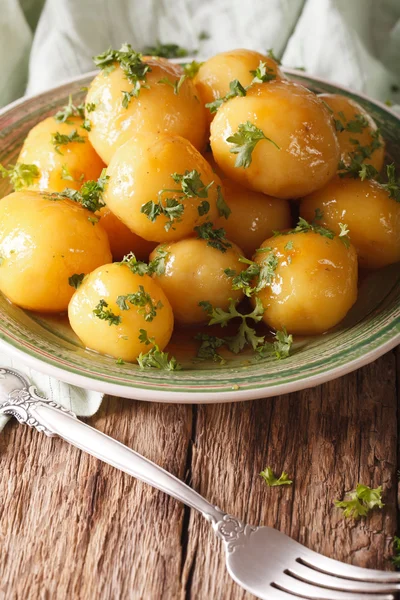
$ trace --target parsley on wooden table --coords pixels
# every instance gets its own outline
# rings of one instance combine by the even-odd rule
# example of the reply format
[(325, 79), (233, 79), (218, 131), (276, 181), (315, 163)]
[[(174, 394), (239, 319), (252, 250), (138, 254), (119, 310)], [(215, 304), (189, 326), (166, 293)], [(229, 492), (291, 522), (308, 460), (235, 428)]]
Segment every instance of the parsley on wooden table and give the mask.
[(278, 479), (273, 471), (271, 467), (266, 467), (265, 470), (260, 472), (260, 475), (268, 486), (271, 487), (282, 486), (287, 485), (291, 485), (293, 482), (284, 470)]
[(378, 488), (374, 489), (362, 484), (357, 484), (356, 489), (348, 494), (349, 498), (341, 501), (337, 500), (334, 501), (335, 506), (342, 509), (344, 517), (349, 518), (356, 519), (367, 516), (368, 513), (375, 508), (382, 508), (385, 506), (382, 502), (382, 488), (380, 485)]

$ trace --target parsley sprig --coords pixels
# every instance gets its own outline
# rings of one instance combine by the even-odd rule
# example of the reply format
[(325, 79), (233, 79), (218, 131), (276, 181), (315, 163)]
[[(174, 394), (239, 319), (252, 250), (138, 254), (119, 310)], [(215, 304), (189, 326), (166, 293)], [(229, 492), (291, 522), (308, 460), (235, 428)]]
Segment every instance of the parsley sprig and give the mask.
[(166, 260), (169, 255), (169, 252), (165, 250), (165, 244), (156, 249), (156, 256), (148, 263), (138, 260), (133, 252), (130, 253), (124, 257), (120, 264), (126, 264), (133, 273), (143, 276), (144, 275), (151, 275), (155, 274), (159, 276), (165, 273)]
[(104, 299), (101, 299), (93, 311), (93, 314), (97, 317), (102, 320), (108, 321), (109, 325), (119, 325), (121, 322), (121, 316), (115, 314)]
[[(335, 235), (334, 231), (322, 226), (317, 222), (323, 219), (323, 211), (316, 209), (314, 219), (311, 223), (299, 216), (298, 222), (295, 228), (287, 231), (279, 232), (274, 232), (275, 237), (293, 234), (313, 232), (329, 239), (334, 239)], [(349, 230), (346, 224), (339, 223), (340, 231), (338, 236), (345, 246), (349, 248), (350, 240), (348, 236)]]
[(51, 142), (54, 146), (55, 150), (58, 154), (63, 155), (63, 154), (60, 150), (60, 146), (66, 145), (70, 143), (85, 143), (86, 139), (78, 134), (77, 130), (75, 129), (68, 134), (62, 134), (58, 131), (51, 134)]
[(354, 146), (354, 150), (348, 153), (349, 161), (347, 165), (342, 159), (338, 166), (338, 175), (342, 178), (344, 177), (361, 178), (361, 180), (370, 179), (377, 177), (379, 173), (373, 165), (365, 163), (365, 160), (371, 158), (373, 152), (382, 146), (379, 130), (377, 130), (371, 133), (372, 139), (371, 144), (363, 146), (357, 139), (353, 138), (349, 140)]
[(157, 315), (157, 311), (161, 309), (164, 306), (160, 300), (155, 305), (149, 293), (145, 291), (144, 286), (140, 285), (137, 292), (118, 296), (116, 302), (120, 309), (125, 311), (130, 309), (129, 303), (137, 307), (138, 307), (138, 314), (142, 315), (145, 321), (151, 322)]
[(15, 191), (20, 190), (33, 184), (36, 179), (40, 176), (40, 172), (37, 166), (33, 164), (18, 163), (14, 165), (8, 165), (8, 169), (0, 164), (0, 175), (3, 179), (8, 177)]
[(200, 68), (204, 63), (193, 60), (191, 63), (186, 63), (183, 67), (185, 73), (188, 78), (194, 78), (197, 74)]
[(354, 119), (348, 121), (342, 111), (340, 111), (336, 114), (339, 118), (334, 120), (335, 128), (339, 133), (345, 131), (353, 133), (362, 133), (365, 128), (369, 126), (369, 123), (366, 117), (360, 113), (355, 114)]
[(122, 91), (122, 104), (124, 108), (127, 108), (132, 97), (138, 97), (142, 88), (147, 88), (146, 79), (147, 73), (151, 71), (150, 65), (142, 61), (142, 54), (133, 50), (130, 44), (124, 43), (119, 50), (114, 50), (110, 48), (106, 51), (93, 58), (95, 65), (101, 68), (106, 75), (115, 69), (115, 63), (118, 63), (126, 78), (133, 87), (130, 91)]
[(275, 332), (275, 340), (272, 342), (266, 342), (256, 348), (256, 352), (257, 352), (260, 358), (265, 358), (269, 356), (274, 356), (278, 359), (284, 359), (290, 356), (291, 349), (293, 344), (293, 337), (290, 333), (289, 335), (284, 327), (283, 329)]
[[(262, 259), (261, 263), (257, 263), (244, 257), (240, 257), (239, 261), (248, 265), (246, 269), (238, 273), (233, 269), (225, 269), (224, 271), (227, 276), (232, 278), (232, 290), (243, 290), (246, 296), (250, 297), (271, 284), (275, 274), (276, 269), (279, 263), (278, 258), (271, 248), (262, 248), (263, 251), (267, 251), (269, 253)], [(255, 286), (252, 284), (256, 280)]]
[(106, 205), (105, 204), (102, 196), (109, 178), (106, 174), (106, 169), (104, 168), (98, 180), (97, 181), (89, 180), (84, 183), (79, 191), (67, 187), (63, 192), (45, 194), (50, 200), (69, 199), (82, 205), (83, 207), (92, 212), (96, 212)]
[(382, 488), (380, 485), (378, 488), (374, 489), (362, 484), (357, 484), (356, 489), (348, 494), (349, 498), (350, 499), (341, 501), (335, 500), (334, 503), (337, 508), (343, 509), (343, 513), (346, 518), (358, 519), (358, 518), (366, 516), (373, 508), (382, 508), (385, 506), (382, 502)]
[(197, 238), (207, 240), (207, 245), (216, 249), (224, 253), (226, 252), (228, 248), (232, 247), (231, 243), (226, 239), (226, 234), (225, 229), (222, 228), (214, 229), (214, 226), (212, 222), (206, 222), (201, 225), (194, 227), (194, 230), (197, 234)]
[(137, 359), (140, 368), (145, 369), (155, 369), (171, 371), (179, 370), (182, 368), (174, 356), (170, 358), (167, 352), (160, 351), (159, 347), (155, 342), (155, 338), (149, 338), (146, 330), (140, 328), (139, 340), (146, 345), (153, 344), (153, 347), (146, 353), (141, 353)]
[(258, 142), (262, 140), (270, 141), (279, 151), (280, 148), (274, 141), (266, 136), (263, 131), (249, 121), (242, 123), (238, 126), (238, 131), (233, 135), (226, 138), (226, 142), (233, 144), (233, 146), (230, 150), (230, 152), (237, 155), (235, 167), (240, 168), (238, 167), (248, 168), (252, 161), (252, 154)]
[(265, 470), (260, 472), (260, 475), (269, 487), (273, 487), (287, 485), (291, 485), (294, 481), (290, 480), (288, 475), (284, 470), (278, 479), (276, 475), (275, 475), (271, 467), (266, 467)]
[(69, 119), (74, 116), (79, 117), (83, 119), (85, 118), (85, 103), (78, 104), (80, 105), (75, 105), (72, 100), (72, 96), (70, 93), (68, 104), (63, 107), (54, 115), (54, 119), (59, 122), (64, 123), (70, 124), (72, 123)]
[(219, 362), (221, 365), (226, 363), (226, 360), (216, 351), (220, 348), (226, 344), (225, 339), (216, 336), (212, 336), (204, 333), (197, 333), (194, 339), (201, 342), (197, 352), (197, 358), (204, 360), (211, 359), (215, 362)]

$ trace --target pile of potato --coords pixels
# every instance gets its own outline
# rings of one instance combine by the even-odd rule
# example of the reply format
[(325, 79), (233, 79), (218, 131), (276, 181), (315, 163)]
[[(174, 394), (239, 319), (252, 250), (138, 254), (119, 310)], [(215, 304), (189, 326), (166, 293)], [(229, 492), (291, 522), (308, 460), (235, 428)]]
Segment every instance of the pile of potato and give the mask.
[[(0, 290), (14, 303), (33, 312), (68, 312), (71, 326), (86, 347), (125, 361), (133, 361), (156, 346), (161, 352), (169, 342), (175, 323), (190, 328), (190, 336), (210, 319), (203, 304), (224, 310), (244, 299), (246, 289), (232, 284), (250, 265), (255, 274), (247, 292), (253, 306), (261, 301), (264, 311), (262, 319), (269, 329), (309, 335), (320, 334), (339, 323), (357, 299), (358, 266), (376, 269), (400, 260), (400, 204), (391, 187), (377, 181), (383, 167), (385, 144), (373, 120), (360, 105), (344, 96), (315, 93), (287, 79), (273, 58), (248, 50), (227, 51), (187, 70), (160, 57), (142, 57), (126, 45), (119, 51), (108, 51), (94, 60), (101, 70), (89, 86), (84, 108), (72, 105), (37, 124), (27, 135), (15, 168), (30, 164), (30, 175), (17, 181), (17, 191), (0, 200)], [(81, 203), (82, 195), (97, 202), (93, 213)], [(261, 284), (261, 273), (269, 271)]]

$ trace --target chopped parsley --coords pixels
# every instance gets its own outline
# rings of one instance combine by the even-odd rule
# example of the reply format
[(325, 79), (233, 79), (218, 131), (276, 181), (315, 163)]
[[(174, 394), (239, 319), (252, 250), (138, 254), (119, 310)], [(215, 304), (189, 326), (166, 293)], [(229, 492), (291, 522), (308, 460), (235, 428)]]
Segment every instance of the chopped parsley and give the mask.
[(276, 74), (272, 68), (267, 66), (265, 62), (260, 61), (259, 66), (254, 70), (249, 71), (253, 75), (253, 79), (250, 85), (261, 83), (265, 83), (276, 79)]
[(262, 140), (266, 140), (270, 142), (279, 150), (281, 149), (276, 143), (265, 135), (263, 131), (250, 122), (248, 121), (239, 125), (237, 133), (231, 136), (226, 139), (227, 142), (233, 144), (233, 146), (230, 151), (232, 153), (237, 154), (235, 165), (238, 169), (239, 167), (248, 168), (252, 161), (252, 153), (257, 143)]
[(360, 178), (362, 180), (374, 178), (380, 173), (370, 164), (365, 164), (365, 160), (371, 158), (374, 151), (382, 146), (379, 130), (377, 130), (371, 133), (372, 139), (371, 144), (363, 146), (358, 139), (350, 138), (350, 141), (355, 148), (354, 151), (348, 153), (349, 160), (349, 164), (346, 164), (342, 159), (339, 163), (338, 168), (338, 174), (341, 178), (345, 177)]
[(194, 78), (197, 74), (200, 68), (204, 63), (193, 60), (191, 63), (186, 63), (183, 67), (185, 75), (189, 78)]
[(40, 172), (37, 166), (33, 164), (18, 163), (14, 165), (8, 165), (8, 170), (0, 164), (0, 176), (4, 178), (8, 177), (15, 191), (20, 190), (33, 184), (35, 180), (40, 176)]
[(247, 91), (237, 79), (234, 80), (229, 83), (230, 90), (224, 97), (218, 98), (212, 102), (205, 105), (209, 110), (212, 114), (216, 113), (218, 109), (222, 104), (235, 97), (240, 96), (246, 96)]
[(352, 491), (348, 495), (350, 499), (341, 501), (335, 500), (334, 503), (337, 508), (343, 509), (344, 517), (348, 518), (357, 519), (361, 517), (365, 517), (369, 512), (371, 510), (375, 508), (381, 508), (385, 505), (382, 502), (382, 488), (380, 485), (378, 488), (374, 489), (362, 484), (357, 484), (356, 490)]
[(69, 100), (68, 104), (63, 107), (55, 114), (54, 119), (59, 122), (67, 123), (71, 124), (70, 117), (76, 116), (84, 119), (85, 115), (85, 105), (86, 104), (82, 103), (77, 106), (73, 104), (72, 99), (71, 93), (69, 96)]
[(129, 304), (131, 304), (138, 307), (138, 314), (142, 315), (146, 321), (151, 322), (157, 315), (157, 310), (160, 310), (164, 306), (160, 300), (155, 305), (149, 293), (145, 291), (144, 286), (140, 285), (137, 292), (118, 296), (116, 302), (121, 310), (125, 311), (130, 309)]
[[(270, 248), (268, 248), (268, 255), (262, 259), (261, 263), (257, 263), (251, 260), (241, 257), (239, 258), (240, 262), (250, 265), (244, 270), (238, 274), (234, 269), (225, 269), (225, 273), (228, 277), (232, 277), (232, 290), (243, 290), (245, 295), (249, 297), (263, 289), (271, 284), (275, 274), (276, 269), (279, 263), (278, 258)], [(256, 278), (257, 282), (255, 286), (251, 285)]]
[(266, 467), (266, 469), (260, 472), (260, 475), (269, 487), (273, 487), (285, 485), (291, 485), (294, 481), (290, 480), (288, 475), (284, 470), (278, 479), (270, 467)]
[(275, 342), (266, 342), (262, 345), (256, 348), (260, 358), (264, 358), (270, 356), (274, 356), (279, 360), (289, 357), (293, 342), (293, 337), (290, 333), (289, 335), (284, 327), (282, 330), (276, 331), (275, 336)]
[(119, 325), (121, 322), (121, 317), (114, 314), (112, 310), (104, 299), (101, 299), (93, 311), (93, 314), (97, 317), (102, 320), (108, 321), (109, 325)]
[[(323, 217), (323, 213), (320, 209), (316, 209), (314, 219), (311, 224), (304, 218), (300, 217), (295, 228), (284, 232), (274, 232), (274, 237), (288, 235), (292, 234), (313, 232), (329, 239), (334, 239), (335, 235), (334, 231), (317, 224)], [(338, 236), (347, 248), (350, 243), (348, 236), (349, 231), (346, 224), (339, 223), (340, 231)]]
[(273, 60), (279, 65), (281, 65), (282, 64), (280, 60), (275, 54), (272, 48), (271, 48), (266, 51), (267, 56)]
[(60, 146), (66, 145), (70, 143), (85, 143), (86, 139), (78, 134), (77, 129), (73, 129), (70, 134), (62, 134), (57, 131), (57, 132), (51, 134), (51, 142), (54, 146), (57, 153), (61, 155), (64, 154), (60, 150)]
[(102, 196), (109, 178), (106, 174), (106, 169), (104, 168), (98, 180), (97, 181), (89, 180), (84, 183), (79, 191), (67, 187), (63, 192), (46, 194), (47, 197), (52, 200), (69, 199), (82, 205), (83, 207), (92, 212), (96, 212), (105, 206)]
[(388, 182), (382, 185), (389, 194), (389, 197), (394, 199), (396, 202), (400, 202), (400, 179), (397, 177), (395, 165), (393, 163), (386, 166), (387, 172)]
[(75, 289), (78, 289), (80, 286), (85, 276), (84, 272), (80, 274), (73, 274), (70, 278), (69, 276), (68, 281), (69, 285)]
[(187, 78), (186, 74), (183, 74), (180, 78), (175, 80), (176, 81), (172, 81), (167, 77), (162, 78), (157, 82), (160, 84), (165, 84), (171, 86), (174, 91), (174, 95), (178, 95), (179, 92), (182, 85), (186, 79)]
[(139, 340), (146, 345), (153, 344), (153, 347), (146, 353), (141, 353), (137, 359), (140, 368), (145, 369), (151, 368), (170, 371), (180, 370), (182, 368), (174, 356), (170, 358), (168, 353), (159, 350), (159, 346), (155, 343), (155, 339), (148, 337), (146, 330), (140, 328)]
[(359, 113), (356, 114), (352, 120), (348, 121), (342, 111), (337, 113), (338, 119), (334, 119), (335, 128), (339, 133), (345, 131), (353, 133), (362, 133), (365, 128), (369, 126), (369, 122), (365, 116)]
[(220, 217), (224, 216), (227, 220), (230, 215), (232, 211), (231, 210), (227, 204), (223, 196), (221, 186), (217, 185), (217, 199), (216, 204), (218, 211)]
[(127, 108), (132, 97), (138, 97), (142, 88), (147, 88), (146, 79), (147, 74), (151, 69), (149, 65), (142, 61), (142, 54), (133, 50), (130, 44), (123, 44), (119, 50), (114, 50), (110, 48), (103, 53), (93, 58), (95, 65), (101, 68), (104, 74), (108, 74), (115, 69), (115, 63), (118, 63), (125, 76), (129, 83), (133, 86), (130, 91), (122, 91), (122, 104), (124, 108)]
[(151, 56), (166, 58), (176, 58), (185, 57), (189, 55), (189, 51), (186, 49), (178, 45), (173, 43), (163, 44), (158, 40), (155, 46), (148, 46), (143, 49), (143, 54)]
[(151, 275), (155, 274), (159, 276), (165, 274), (165, 265), (169, 252), (165, 250), (165, 244), (156, 249), (156, 257), (148, 263), (148, 264), (142, 261), (138, 261), (133, 252), (130, 253), (124, 257), (120, 264), (126, 264), (133, 273), (143, 276), (144, 275)]
[(198, 333), (194, 339), (201, 342), (197, 352), (197, 357), (202, 360), (211, 359), (215, 362), (219, 362), (221, 364), (225, 364), (226, 360), (216, 351), (225, 344), (225, 339), (210, 335), (202, 333)]
[(225, 253), (228, 248), (232, 247), (231, 243), (226, 239), (226, 231), (222, 228), (214, 229), (213, 223), (207, 222), (201, 225), (194, 228), (198, 238), (201, 239), (207, 240), (207, 245)]

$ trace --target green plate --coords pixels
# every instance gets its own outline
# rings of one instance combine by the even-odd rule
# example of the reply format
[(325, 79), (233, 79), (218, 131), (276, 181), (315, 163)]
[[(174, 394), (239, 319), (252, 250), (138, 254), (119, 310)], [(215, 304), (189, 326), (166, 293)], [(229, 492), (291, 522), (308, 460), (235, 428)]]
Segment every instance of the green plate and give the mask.
[[(116, 365), (115, 360), (84, 349), (70, 328), (65, 317), (53, 317), (28, 313), (11, 304), (0, 293), (0, 349), (31, 367), (70, 383), (90, 389), (121, 396), (159, 402), (211, 402), (234, 401), (271, 396), (306, 388), (340, 376), (374, 360), (400, 343), (400, 270), (398, 264), (365, 276), (362, 281), (357, 303), (338, 327), (321, 336), (295, 340), (293, 355), (286, 360), (258, 359), (249, 354), (231, 358), (224, 366), (191, 360), (187, 342), (176, 332), (169, 347), (184, 366), (183, 371), (173, 372), (142, 371), (134, 364)], [(88, 85), (94, 74), (87, 74), (39, 95), (17, 101), (0, 112), (0, 163), (14, 163), (27, 133), (37, 122), (54, 113), (57, 108), (67, 103), (70, 92), (78, 102), (83, 96), (81, 88)], [(316, 92), (340, 93), (349, 96), (364, 106), (380, 127), (386, 141), (389, 159), (400, 165), (400, 120), (390, 109), (361, 95), (319, 79), (294, 71), (287, 71), (288, 75)], [(11, 191), (3, 179), (0, 183), (0, 198)]]

